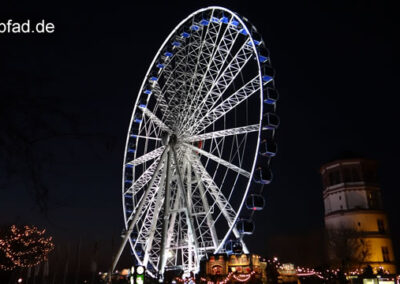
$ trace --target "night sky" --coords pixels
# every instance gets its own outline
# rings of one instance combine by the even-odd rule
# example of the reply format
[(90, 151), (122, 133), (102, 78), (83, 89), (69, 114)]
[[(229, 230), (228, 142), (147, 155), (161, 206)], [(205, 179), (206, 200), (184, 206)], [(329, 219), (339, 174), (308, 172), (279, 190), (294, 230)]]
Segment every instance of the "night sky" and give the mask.
[[(398, 21), (394, 7), (387, 1), (262, 1), (227, 1), (172, 2), (122, 5), (111, 2), (107, 4), (92, 3), (76, 5), (68, 4), (54, 6), (48, 3), (0, 5), (0, 22), (30, 20), (34, 22), (42, 20), (54, 23), (56, 32), (46, 35), (0, 34), (0, 134), (2, 138), (0, 162), (0, 224), (35, 224), (53, 234), (60, 255), (67, 251), (73, 251), (81, 239), (86, 256), (98, 245), (98, 256), (101, 270), (111, 264), (111, 249), (116, 250), (122, 228), (121, 181), (124, 144), (136, 95), (150, 62), (167, 35), (182, 19), (198, 8), (213, 5), (224, 6), (248, 18), (261, 33), (270, 51), (272, 64), (276, 70), (276, 84), (280, 93), (278, 112), (281, 122), (277, 138), (279, 152), (272, 165), (275, 179), (266, 192), (267, 208), (257, 214), (255, 235), (249, 238), (252, 251), (269, 256), (276, 254), (288, 261), (307, 262), (300, 251), (319, 257), (319, 248), (311, 245), (323, 227), (322, 187), (318, 169), (321, 165), (349, 151), (364, 157), (378, 160), (384, 201), (396, 247), (400, 247), (400, 225), (398, 199), (399, 142), (398, 127), (399, 66)], [(36, 167), (41, 186), (49, 190), (40, 200), (48, 200), (43, 213), (33, 189), (39, 182), (32, 179), (31, 167)], [(15, 146), (15, 153), (9, 151), (4, 140)], [(30, 144), (29, 159), (24, 142)], [(15, 133), (19, 133), (25, 140), (15, 139)], [(124, 264), (130, 264), (125, 255)]]

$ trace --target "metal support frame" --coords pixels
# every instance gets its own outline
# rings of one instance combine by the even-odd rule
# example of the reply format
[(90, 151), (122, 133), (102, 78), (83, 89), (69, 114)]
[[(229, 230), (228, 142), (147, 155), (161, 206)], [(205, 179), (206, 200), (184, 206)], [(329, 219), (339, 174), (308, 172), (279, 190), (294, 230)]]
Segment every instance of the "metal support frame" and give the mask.
[[(145, 200), (149, 194), (151, 188), (156, 178), (156, 177), (155, 173), (152, 178), (149, 183), (149, 184), (145, 193), (145, 197), (143, 198), (142, 199), (137, 210), (136, 211), (134, 216), (127, 231), (125, 232), (125, 236), (118, 251), (114, 260), (111, 269), (111, 273), (115, 268), (123, 251), (130, 236), (133, 231), (134, 227), (136, 224), (139, 214), (142, 210), (145, 202)], [(158, 164), (156, 169), (155, 172), (159, 171), (161, 167), (166, 154), (169, 152), (167, 148), (169, 147), (165, 148), (159, 163)]]

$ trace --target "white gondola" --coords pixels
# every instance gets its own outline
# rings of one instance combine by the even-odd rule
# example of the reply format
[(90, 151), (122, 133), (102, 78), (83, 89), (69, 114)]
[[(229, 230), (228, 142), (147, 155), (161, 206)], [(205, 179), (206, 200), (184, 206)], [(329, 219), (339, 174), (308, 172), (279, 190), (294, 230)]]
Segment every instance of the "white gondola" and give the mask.
[(268, 166), (262, 167), (263, 166), (258, 166), (255, 170), (253, 175), (253, 179), (256, 183), (263, 184), (269, 184), (272, 180), (272, 176), (273, 178), (272, 172)]
[(233, 254), (242, 254), (243, 252), (243, 247), (241, 242), (239, 241), (241, 240), (228, 240), (225, 245), (225, 251), (228, 255)]
[(265, 200), (263, 196), (259, 194), (249, 194), (246, 200), (246, 205), (247, 209), (255, 211), (259, 211), (264, 209), (265, 204)]
[(279, 97), (279, 94), (276, 88), (267, 87), (264, 92), (264, 103), (270, 104), (274, 104), (278, 101)]
[(260, 155), (268, 157), (273, 157), (276, 155), (277, 151), (277, 145), (275, 141), (271, 140), (263, 139), (260, 144), (260, 149), (259, 151)]
[(271, 112), (268, 112), (264, 114), (263, 117), (262, 129), (265, 130), (275, 129), (278, 128), (280, 122), (279, 118), (276, 114)]
[(255, 227), (254, 221), (250, 219), (239, 219), (236, 224), (236, 228), (241, 235), (249, 235), (253, 234)]

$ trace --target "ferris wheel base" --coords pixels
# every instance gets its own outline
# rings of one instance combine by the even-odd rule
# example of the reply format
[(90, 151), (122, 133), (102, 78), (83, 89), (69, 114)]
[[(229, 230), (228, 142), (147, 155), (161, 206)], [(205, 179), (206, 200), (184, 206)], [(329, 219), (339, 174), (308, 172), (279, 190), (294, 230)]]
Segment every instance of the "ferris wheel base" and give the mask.
[[(267, 283), (267, 277), (266, 273), (267, 261), (263, 258), (256, 254), (250, 254), (217, 254), (209, 255), (208, 259), (204, 259), (201, 263), (200, 272), (196, 280), (196, 283), (207, 283), (211, 282), (218, 283), (220, 282), (225, 283), (237, 283), (241, 282), (246, 283)], [(200, 282), (197, 280), (200, 279)]]

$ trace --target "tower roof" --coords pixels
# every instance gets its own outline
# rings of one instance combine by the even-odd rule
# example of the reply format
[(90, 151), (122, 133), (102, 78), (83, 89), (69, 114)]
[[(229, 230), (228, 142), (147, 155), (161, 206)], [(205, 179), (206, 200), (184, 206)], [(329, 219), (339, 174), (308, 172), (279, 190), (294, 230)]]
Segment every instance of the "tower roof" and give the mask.
[(343, 151), (338, 154), (327, 161), (320, 167), (320, 172), (325, 168), (338, 163), (340, 162), (359, 161), (363, 161), (371, 163), (376, 163), (376, 161), (372, 159), (367, 158), (362, 154), (358, 152), (352, 151)]

